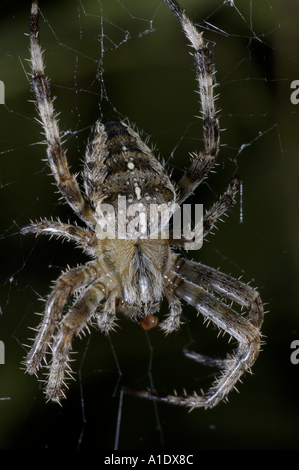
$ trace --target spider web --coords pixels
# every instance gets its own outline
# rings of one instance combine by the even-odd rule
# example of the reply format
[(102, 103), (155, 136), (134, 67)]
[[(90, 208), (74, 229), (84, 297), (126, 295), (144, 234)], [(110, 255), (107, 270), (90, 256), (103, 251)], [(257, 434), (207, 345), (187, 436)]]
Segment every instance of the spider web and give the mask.
[[(30, 93), (28, 38), (30, 7), (22, 2), (1, 2), (0, 79), (5, 85), (5, 105), (0, 105), (1, 133), (0, 137), (1, 241), (2, 275), (0, 285), (0, 339), (5, 345), (5, 365), (0, 365), (1, 426), (0, 448), (45, 448), (98, 449), (102, 450), (244, 448), (296, 445), (295, 424), (291, 403), (296, 400), (293, 385), (294, 368), (289, 373), (289, 343), (299, 335), (296, 313), (299, 251), (293, 215), (298, 203), (292, 157), (295, 144), (294, 125), (297, 109), (290, 101), (290, 83), (299, 78), (297, 50), (291, 35), (297, 29), (298, 6), (289, 4), (284, 10), (277, 0), (212, 0), (180, 0), (190, 19), (203, 29), (213, 51), (216, 68), (223, 143), (216, 170), (195, 194), (206, 210), (225, 189), (235, 172), (241, 177), (240, 197), (229, 218), (199, 251), (189, 254), (192, 258), (258, 286), (263, 299), (271, 303), (272, 324), (266, 330), (270, 345), (264, 356), (254, 367), (255, 377), (246, 377), (238, 395), (233, 392), (229, 404), (210, 411), (197, 410), (187, 414), (186, 410), (142, 400), (122, 393), (123, 386), (139, 390), (156, 389), (159, 393), (207, 390), (215, 374), (185, 358), (183, 352), (186, 347), (208, 355), (224, 357), (229, 349), (226, 337), (217, 339), (218, 332), (211, 325), (207, 330), (191, 308), (185, 306), (183, 331), (165, 338), (158, 328), (146, 334), (139, 326), (120, 318), (118, 331), (107, 338), (96, 331), (74, 342), (76, 382), (71, 382), (69, 394), (62, 408), (45, 402), (41, 384), (33, 377), (24, 375), (20, 367), (28, 342), (28, 326), (34, 327), (39, 320), (33, 312), (41, 312), (51, 284), (66, 267), (86, 262), (86, 256), (69, 244), (45, 238), (21, 237), (18, 232), (29, 220), (44, 217), (76, 221), (70, 209), (58, 197), (45, 160), (45, 150)], [(87, 139), (94, 122), (102, 117), (104, 121), (128, 119), (140, 128), (169, 166), (176, 181), (188, 164), (188, 153), (203, 148), (201, 123), (196, 117), (199, 113), (193, 61), (178, 22), (161, 0), (78, 0), (41, 4), (40, 33), (56, 108), (60, 113), (60, 127), (73, 173), (80, 171)], [(283, 428), (276, 433), (270, 422), (281, 417), (277, 404), (281, 382), (274, 371), (274, 363), (284, 371), (284, 381), (290, 400)], [(270, 338), (277, 338), (278, 318), (283, 308), (287, 326), (281, 330), (280, 342)], [(270, 383), (271, 390), (268, 413), (263, 412)], [(262, 415), (267, 425), (254, 426)], [(162, 304), (161, 315), (167, 313), (167, 304)]]

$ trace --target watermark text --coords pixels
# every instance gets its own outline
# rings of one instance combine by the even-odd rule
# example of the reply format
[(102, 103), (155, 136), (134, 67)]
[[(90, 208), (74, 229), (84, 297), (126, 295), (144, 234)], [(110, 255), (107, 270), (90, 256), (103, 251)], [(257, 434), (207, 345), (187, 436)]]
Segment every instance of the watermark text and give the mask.
[[(192, 209), (191, 204), (184, 204), (181, 208), (177, 203), (165, 204), (153, 204), (145, 205), (142, 203), (131, 204), (127, 205), (126, 196), (118, 196), (118, 205), (117, 212), (112, 204), (99, 203), (96, 209), (97, 219), (96, 234), (99, 240), (108, 239), (116, 239), (125, 240), (148, 239), (153, 240), (161, 238), (162, 239), (183, 240), (182, 244), (186, 250), (197, 250), (202, 247), (203, 237), (203, 206), (200, 204), (195, 204)], [(191, 228), (192, 212), (193, 211), (193, 218), (195, 222), (193, 231)], [(171, 220), (171, 229), (169, 226)]]
[(292, 92), (291, 95), (290, 100), (291, 98), (291, 103), (295, 105), (299, 104), (299, 80), (294, 80), (291, 84), (291, 89), (292, 89), (296, 90)]
[(5, 347), (3, 341), (0, 341), (0, 364), (5, 364)]
[(294, 340), (291, 344), (291, 349), (295, 349), (294, 350), (291, 355), (290, 358), (292, 364), (295, 365), (299, 364), (299, 340)]
[(5, 89), (4, 82), (0, 80), (0, 104), (5, 104)]

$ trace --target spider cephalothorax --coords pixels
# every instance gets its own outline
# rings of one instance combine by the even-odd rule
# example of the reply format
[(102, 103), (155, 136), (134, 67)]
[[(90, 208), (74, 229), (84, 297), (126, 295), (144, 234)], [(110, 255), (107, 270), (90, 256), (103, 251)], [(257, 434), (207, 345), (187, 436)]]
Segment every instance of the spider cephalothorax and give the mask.
[[(212, 407), (224, 399), (243, 373), (250, 368), (257, 358), (260, 348), (260, 329), (263, 319), (263, 306), (258, 293), (246, 284), (212, 268), (181, 258), (174, 250), (185, 245), (186, 237), (176, 238), (168, 226), (172, 213), (189, 197), (215, 164), (219, 148), (220, 128), (214, 104), (214, 73), (208, 48), (199, 32), (174, 0), (164, 0), (179, 19), (186, 37), (193, 48), (203, 119), (204, 147), (202, 151), (194, 154), (189, 168), (175, 186), (163, 166), (155, 157), (136, 131), (123, 122), (96, 123), (87, 145), (83, 175), (85, 191), (83, 196), (76, 178), (70, 172), (60, 137), (47, 79), (45, 75), (38, 35), (38, 0), (33, 0), (31, 16), (31, 54), (32, 82), (38, 110), (46, 138), (48, 161), (61, 194), (86, 227), (49, 220), (33, 223), (21, 232), (62, 236), (80, 246), (91, 259), (87, 264), (68, 270), (59, 277), (47, 300), (44, 315), (34, 342), (25, 361), (27, 373), (37, 373), (50, 349), (51, 354), (46, 389), (47, 398), (58, 401), (66, 395), (66, 374), (70, 374), (69, 357), (72, 340), (94, 318), (102, 332), (108, 333), (112, 330), (119, 312), (148, 329), (157, 326), (160, 303), (165, 295), (169, 304), (169, 315), (159, 323), (166, 334), (180, 329), (181, 300), (186, 301), (205, 317), (237, 340), (239, 345), (233, 355), (224, 360), (214, 360), (188, 351), (187, 356), (203, 363), (216, 365), (223, 369), (223, 373), (206, 395), (179, 396), (175, 394), (162, 397), (150, 392), (133, 392), (148, 398), (191, 407)], [(233, 205), (239, 179), (235, 177), (225, 192), (188, 235), (187, 240), (198, 240), (199, 231), (204, 238), (224, 212)], [(242, 316), (218, 297), (226, 297), (248, 310), (247, 316)], [(155, 218), (153, 208), (159, 208), (161, 219)]]

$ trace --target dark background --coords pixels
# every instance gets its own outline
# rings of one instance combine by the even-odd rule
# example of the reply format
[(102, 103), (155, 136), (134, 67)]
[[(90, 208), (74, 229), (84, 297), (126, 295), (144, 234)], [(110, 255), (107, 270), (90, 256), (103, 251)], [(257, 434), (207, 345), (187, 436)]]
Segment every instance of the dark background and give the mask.
[[(6, 86), (6, 106), (0, 105), (0, 221), (1, 225), (0, 338), (5, 344), (5, 365), (0, 365), (0, 397), (11, 399), (0, 401), (0, 448), (5, 449), (91, 449), (112, 450), (117, 436), (119, 449), (133, 450), (140, 449), (187, 450), (204, 449), (298, 449), (298, 367), (290, 362), (292, 340), (299, 340), (298, 322), (299, 272), (298, 108), (290, 102), (292, 80), (299, 80), (299, 46), (298, 35), (299, 5), (297, 0), (235, 0), (235, 7), (221, 0), (180, 0), (191, 19), (205, 29), (205, 36), (210, 42), (216, 64), (223, 145), (217, 170), (199, 189), (194, 200), (208, 208), (226, 188), (233, 175), (238, 172), (243, 184), (243, 220), (240, 224), (240, 200), (200, 251), (188, 255), (257, 287), (268, 311), (263, 328), (266, 344), (253, 369), (254, 376), (246, 375), (238, 388), (240, 393), (231, 392), (228, 403), (206, 411), (199, 409), (189, 413), (186, 409), (150, 402), (126, 395), (120, 400), (121, 386), (144, 389), (153, 385), (158, 392), (207, 389), (212, 380), (212, 372), (186, 359), (181, 350), (191, 341), (193, 350), (212, 355), (224, 355), (228, 349), (226, 337), (217, 339), (217, 329), (205, 327), (192, 308), (184, 306), (185, 323), (180, 334), (165, 337), (158, 328), (146, 334), (139, 326), (120, 318), (117, 331), (110, 340), (93, 329), (91, 335), (74, 341), (76, 378), (62, 407), (45, 401), (41, 383), (19, 368), (32, 332), (27, 328), (36, 326), (39, 320), (33, 312), (41, 312), (51, 284), (68, 265), (73, 266), (87, 259), (71, 245), (43, 237), (21, 237), (18, 231), (32, 219), (51, 216), (75, 222), (71, 210), (60, 201), (45, 161), (45, 147), (37, 143), (42, 140), (26, 74), (29, 70), (28, 40), (30, 1), (0, 2), (0, 78)], [(188, 163), (188, 153), (202, 147), (201, 122), (194, 117), (199, 113), (193, 62), (178, 22), (161, 0), (102, 0), (40, 2), (45, 21), (40, 19), (41, 39), (56, 108), (61, 113), (60, 124), (73, 173), (79, 171), (91, 125), (99, 118), (106, 120), (128, 118), (149, 135), (159, 154), (165, 158), (177, 180)], [(101, 46), (106, 50), (101, 64)], [(163, 305), (161, 314), (167, 313), (167, 306)]]

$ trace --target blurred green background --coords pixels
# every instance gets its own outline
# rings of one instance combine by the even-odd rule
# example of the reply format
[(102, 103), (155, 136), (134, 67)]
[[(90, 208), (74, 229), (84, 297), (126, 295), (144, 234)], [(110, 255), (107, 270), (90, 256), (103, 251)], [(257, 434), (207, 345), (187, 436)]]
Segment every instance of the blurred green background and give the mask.
[[(5, 365), (0, 365), (0, 397), (11, 398), (0, 402), (0, 449), (91, 449), (112, 450), (117, 436), (119, 449), (197, 450), (202, 449), (295, 449), (299, 448), (298, 423), (298, 367), (290, 362), (292, 340), (299, 340), (299, 188), (298, 148), (299, 136), (298, 107), (290, 102), (292, 80), (299, 80), (298, 0), (237, 0), (233, 3), (220, 0), (181, 0), (181, 5), (193, 21), (203, 28), (212, 48), (216, 65), (223, 144), (217, 170), (199, 189), (193, 201), (203, 203), (206, 210), (226, 188), (232, 176), (237, 173), (242, 180), (243, 198), (200, 251), (189, 253), (190, 257), (257, 286), (268, 311), (263, 328), (266, 343), (251, 376), (247, 375), (239, 386), (239, 394), (231, 392), (228, 403), (211, 410), (186, 410), (125, 395), (119, 412), (121, 386), (144, 389), (153, 385), (159, 393), (207, 389), (212, 380), (212, 371), (191, 362), (182, 355), (184, 346), (206, 354), (226, 355), (227, 337), (217, 339), (217, 330), (205, 327), (192, 308), (184, 306), (185, 324), (179, 334), (166, 337), (157, 329), (146, 334), (140, 327), (121, 318), (117, 331), (110, 340), (94, 330), (91, 335), (74, 341), (76, 378), (62, 407), (44, 401), (41, 383), (20, 369), (28, 339), (39, 320), (33, 312), (41, 312), (51, 284), (67, 266), (85, 262), (86, 258), (70, 244), (46, 238), (22, 237), (18, 231), (32, 219), (51, 216), (75, 222), (72, 211), (60, 200), (45, 161), (45, 147), (37, 143), (42, 140), (28, 80), (28, 41), (30, 1), (0, 1), (0, 78), (5, 84), (6, 104), (0, 106), (0, 221), (1, 225), (0, 338), (5, 344)], [(193, 61), (178, 22), (161, 0), (41, 1), (41, 40), (55, 104), (73, 172), (80, 171), (90, 128), (97, 119), (111, 120), (128, 118), (143, 130), (172, 170), (174, 179), (178, 179), (189, 162), (188, 153), (202, 147), (201, 122), (195, 117), (199, 112)], [(243, 220), (240, 224), (240, 205), (243, 209)], [(116, 435), (118, 417), (121, 427)], [(162, 314), (167, 312), (167, 306), (163, 305)]]

